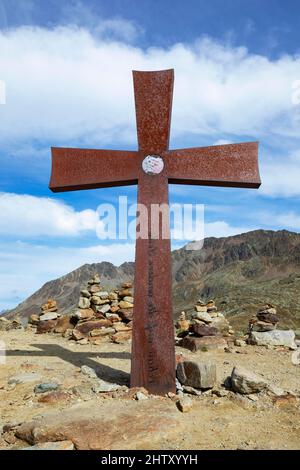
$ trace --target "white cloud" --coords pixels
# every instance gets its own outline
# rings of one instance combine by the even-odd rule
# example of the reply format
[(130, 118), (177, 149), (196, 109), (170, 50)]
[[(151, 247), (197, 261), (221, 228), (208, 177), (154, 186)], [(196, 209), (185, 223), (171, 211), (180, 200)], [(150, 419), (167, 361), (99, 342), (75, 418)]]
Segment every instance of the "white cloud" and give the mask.
[(294, 152), (288, 153), (280, 158), (274, 158), (270, 157), (263, 162), (261, 166), (261, 174), (262, 184), (259, 190), (259, 194), (262, 194), (275, 197), (278, 196), (287, 197), (300, 196), (300, 151), (296, 151)]
[[(1, 109), (1, 141), (16, 139), (20, 141), (30, 138), (52, 140), (52, 144), (77, 140), (104, 145), (113, 142), (134, 143), (136, 139), (131, 69), (152, 70), (173, 67), (175, 71), (174, 107), (172, 127), (174, 137), (190, 131), (199, 134), (224, 134), (261, 136), (270, 134), (298, 135), (299, 124), (293, 119), (297, 108), (292, 102), (292, 83), (300, 77), (300, 57), (285, 56), (273, 61), (265, 57), (251, 54), (243, 47), (235, 48), (204, 38), (191, 45), (176, 44), (168, 49), (152, 48), (145, 50), (121, 42), (99, 39), (83, 27), (67, 26), (52, 29), (25, 27), (0, 32), (0, 62), (1, 78), (7, 83), (7, 105)], [(116, 25), (118, 20), (106, 20), (99, 24), (99, 28)]]
[(77, 212), (70, 206), (58, 200), (43, 197), (39, 197), (28, 195), (22, 195), (10, 193), (0, 193), (0, 211), (1, 215), (0, 222), (0, 234), (5, 235), (13, 235), (21, 237), (52, 236), (75, 236), (86, 231), (96, 231), (97, 224), (100, 224), (98, 215), (96, 211), (88, 209)]
[(119, 265), (126, 261), (130, 261), (134, 259), (134, 243), (115, 244), (90, 246), (86, 247), (72, 248), (61, 246), (53, 247), (20, 242), (0, 244), (0, 310), (13, 307), (40, 288), (45, 282), (63, 275), (73, 270), (86, 263), (94, 263), (104, 261), (109, 261), (116, 265)]

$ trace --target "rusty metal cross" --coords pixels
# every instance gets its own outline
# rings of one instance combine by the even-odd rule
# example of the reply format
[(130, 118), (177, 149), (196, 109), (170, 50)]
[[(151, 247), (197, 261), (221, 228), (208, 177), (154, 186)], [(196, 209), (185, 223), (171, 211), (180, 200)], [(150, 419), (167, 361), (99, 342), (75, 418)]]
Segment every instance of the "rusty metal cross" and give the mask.
[(134, 294), (135, 299), (134, 306), (131, 373), (131, 386), (143, 386), (153, 393), (162, 395), (168, 392), (175, 392), (175, 366), (174, 333), (172, 310), (171, 265), (170, 237), (151, 238), (151, 204), (168, 204), (168, 183), (233, 187), (258, 188), (260, 184), (258, 165), (258, 143), (256, 142), (174, 150), (169, 150), (169, 141), (174, 75), (173, 70), (150, 72), (133, 72), (138, 142), (138, 151), (128, 151), (62, 148), (52, 148), (52, 174), (49, 188), (55, 192), (138, 184), (138, 203), (147, 206), (149, 239), (137, 238), (136, 243)]

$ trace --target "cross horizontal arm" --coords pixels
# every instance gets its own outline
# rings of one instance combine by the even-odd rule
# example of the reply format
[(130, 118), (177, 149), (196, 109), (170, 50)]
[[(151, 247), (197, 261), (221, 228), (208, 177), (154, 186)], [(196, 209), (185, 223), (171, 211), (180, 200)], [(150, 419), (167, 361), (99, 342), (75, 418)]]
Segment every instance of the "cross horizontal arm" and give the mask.
[(99, 150), (94, 150), (70, 148), (52, 148), (52, 172), (49, 187), (53, 192), (69, 191), (117, 186), (137, 184), (138, 178), (137, 152), (133, 151)]
[(166, 164), (169, 183), (235, 187), (253, 188), (257, 188), (261, 185), (258, 166), (258, 142), (250, 142), (248, 143), (220, 145), (206, 147), (172, 150), (164, 153), (164, 160)]

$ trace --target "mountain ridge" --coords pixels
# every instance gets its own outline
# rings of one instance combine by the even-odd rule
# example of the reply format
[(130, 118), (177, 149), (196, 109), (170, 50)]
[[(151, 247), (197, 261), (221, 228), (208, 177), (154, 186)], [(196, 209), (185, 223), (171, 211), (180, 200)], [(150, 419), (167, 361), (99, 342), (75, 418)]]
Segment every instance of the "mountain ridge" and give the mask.
[[(300, 234), (284, 230), (274, 231), (261, 229), (227, 237), (210, 237), (205, 239), (202, 249), (198, 250), (187, 249), (193, 245), (189, 244), (172, 252), (173, 308), (175, 317), (181, 310), (191, 311), (196, 301), (200, 298), (206, 300), (212, 296), (236, 328), (245, 328), (249, 318), (261, 304), (268, 302), (276, 304), (284, 327), (300, 328)], [(49, 296), (55, 298), (61, 311), (66, 312), (75, 307), (78, 301), (80, 289), (95, 272), (99, 273), (104, 287), (115, 288), (123, 282), (134, 279), (134, 262), (126, 262), (117, 267), (106, 260), (100, 263), (86, 264), (61, 277), (46, 283), (36, 292), (5, 315), (10, 318), (18, 316), (24, 319), (38, 311), (42, 303), (46, 302)]]

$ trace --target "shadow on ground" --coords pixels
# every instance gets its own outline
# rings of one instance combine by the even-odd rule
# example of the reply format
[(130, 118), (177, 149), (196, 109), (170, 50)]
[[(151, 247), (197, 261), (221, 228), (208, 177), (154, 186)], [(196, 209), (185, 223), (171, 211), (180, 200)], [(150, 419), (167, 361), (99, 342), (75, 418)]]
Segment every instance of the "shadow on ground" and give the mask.
[(56, 344), (32, 344), (31, 346), (40, 350), (9, 350), (6, 352), (6, 356), (18, 357), (23, 356), (53, 357), (57, 357), (78, 367), (86, 365), (94, 369), (97, 373), (98, 377), (109, 382), (113, 382), (122, 385), (129, 385), (130, 375), (123, 370), (115, 369), (109, 366), (102, 364), (100, 364), (92, 359), (94, 357), (112, 359), (130, 359), (130, 353), (124, 352), (85, 352), (87, 351), (77, 352), (71, 351), (63, 347)]

